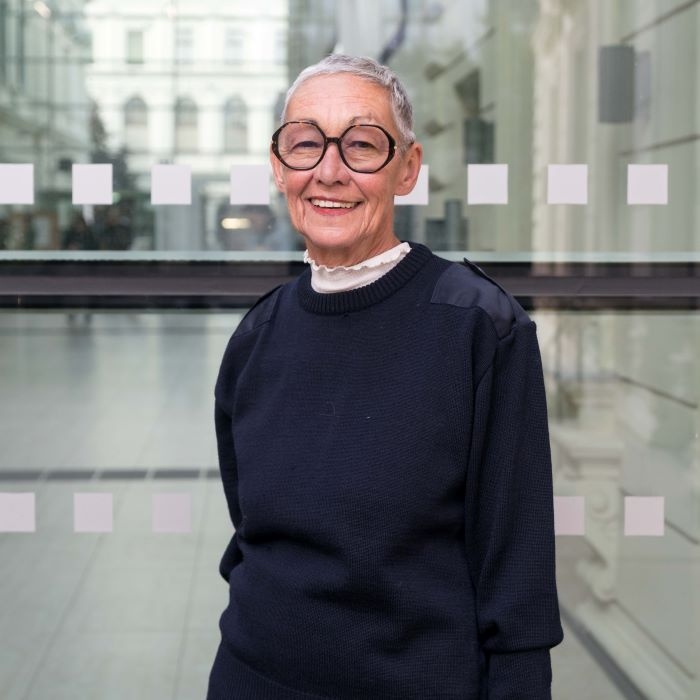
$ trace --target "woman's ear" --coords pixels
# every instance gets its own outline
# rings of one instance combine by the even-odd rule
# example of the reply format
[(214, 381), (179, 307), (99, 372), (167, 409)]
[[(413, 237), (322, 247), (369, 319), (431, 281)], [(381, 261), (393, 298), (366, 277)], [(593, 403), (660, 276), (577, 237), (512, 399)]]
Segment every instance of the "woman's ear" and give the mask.
[(283, 194), (285, 194), (284, 169), (278, 158), (274, 154), (271, 149), (269, 155), (275, 183), (278, 190)]
[(410, 193), (413, 189), (417, 181), (419, 175), (422, 162), (422, 146), (418, 143), (414, 143), (409, 146), (407, 151), (402, 157), (402, 162), (394, 194), (397, 195), (405, 195)]

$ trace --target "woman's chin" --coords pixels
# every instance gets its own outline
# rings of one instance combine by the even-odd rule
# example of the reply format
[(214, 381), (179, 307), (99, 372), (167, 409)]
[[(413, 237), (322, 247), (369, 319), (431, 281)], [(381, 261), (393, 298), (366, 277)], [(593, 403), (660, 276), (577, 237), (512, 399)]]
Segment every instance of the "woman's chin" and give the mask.
[(349, 232), (346, 230), (334, 227), (325, 227), (322, 229), (307, 233), (302, 233), (307, 245), (310, 255), (314, 251), (327, 254), (340, 253), (351, 251), (356, 247), (361, 244), (361, 240), (355, 232)]

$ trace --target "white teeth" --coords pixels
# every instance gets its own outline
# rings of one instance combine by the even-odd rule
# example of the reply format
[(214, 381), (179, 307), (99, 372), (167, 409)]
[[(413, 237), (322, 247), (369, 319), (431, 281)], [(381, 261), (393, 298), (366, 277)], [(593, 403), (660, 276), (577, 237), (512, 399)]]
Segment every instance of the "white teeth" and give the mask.
[(342, 202), (325, 200), (315, 199), (310, 199), (311, 203), (315, 206), (326, 208), (344, 208), (349, 209), (354, 207), (356, 203), (346, 202)]

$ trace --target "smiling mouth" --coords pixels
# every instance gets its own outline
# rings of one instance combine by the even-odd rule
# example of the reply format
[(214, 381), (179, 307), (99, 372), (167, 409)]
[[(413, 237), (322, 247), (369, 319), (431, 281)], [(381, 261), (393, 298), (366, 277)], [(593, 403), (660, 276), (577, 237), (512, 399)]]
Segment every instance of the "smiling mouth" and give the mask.
[(360, 203), (356, 202), (345, 202), (312, 198), (309, 200), (313, 206), (321, 208), (334, 209), (351, 209), (355, 207)]

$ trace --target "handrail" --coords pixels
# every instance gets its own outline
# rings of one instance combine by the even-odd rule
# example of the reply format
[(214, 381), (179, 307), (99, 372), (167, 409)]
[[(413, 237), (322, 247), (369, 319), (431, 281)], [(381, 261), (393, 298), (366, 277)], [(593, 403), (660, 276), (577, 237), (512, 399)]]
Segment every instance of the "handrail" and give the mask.
[[(6, 261), (0, 264), (0, 308), (55, 308), (78, 307), (103, 308), (245, 308), (270, 289), (301, 274), (307, 268), (302, 260), (280, 260), (93, 260), (88, 264), (81, 260), (65, 259)], [(640, 263), (628, 262), (575, 263), (505, 262), (480, 263), (485, 272), (516, 296), (525, 308), (580, 309), (671, 309), (685, 310), (700, 308), (700, 263), (684, 262)]]

